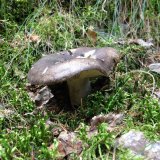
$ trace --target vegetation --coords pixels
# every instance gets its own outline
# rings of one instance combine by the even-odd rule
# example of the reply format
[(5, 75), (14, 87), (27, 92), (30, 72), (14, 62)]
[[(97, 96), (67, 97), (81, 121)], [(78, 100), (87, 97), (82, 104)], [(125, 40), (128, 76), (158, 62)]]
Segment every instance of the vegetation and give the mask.
[[(68, 1), (64, 0), (43, 1), (35, 0), (13, 0), (11, 1), (1, 0), (0, 17), (0, 119), (0, 159), (6, 160), (13, 159), (55, 159), (57, 153), (56, 149), (57, 143), (56, 137), (52, 134), (52, 128), (46, 127), (46, 121), (49, 119), (58, 124), (62, 124), (68, 131), (74, 131), (81, 123), (81, 128), (79, 132), (79, 136), (81, 140), (89, 145), (89, 147), (84, 147), (82, 153), (83, 159), (106, 159), (104, 158), (112, 159), (113, 155), (113, 146), (115, 138), (119, 135), (132, 129), (142, 130), (149, 139), (156, 140), (160, 139), (160, 105), (158, 99), (154, 97), (154, 93), (160, 86), (160, 76), (154, 73), (148, 71), (147, 66), (149, 62), (153, 60), (158, 61), (158, 57), (155, 53), (151, 55), (150, 51), (155, 52), (159, 48), (160, 38), (159, 32), (160, 28), (160, 2), (157, 0), (128, 1), (124, 0), (107, 1), (103, 0)], [(39, 112), (34, 115), (35, 105), (31, 100), (26, 90), (27, 78), (27, 73), (33, 63), (41, 57), (43, 53), (47, 54), (62, 50), (79, 47), (77, 46), (94, 46), (98, 47), (109, 46), (116, 48), (121, 53), (121, 60), (117, 67), (115, 72), (111, 77), (111, 85), (109, 89), (104, 89), (93, 94), (83, 101), (83, 105), (72, 112), (63, 110), (58, 113), (50, 112)], [(125, 113), (125, 120), (122, 127), (116, 132), (107, 133), (103, 122), (98, 128), (99, 134), (89, 139), (85, 136), (87, 126), (92, 117), (101, 113), (106, 114), (110, 112)], [(155, 45), (151, 50), (137, 45), (129, 44), (115, 44), (120, 37), (126, 40), (129, 38), (141, 38), (145, 40), (153, 39)], [(124, 159), (128, 159), (129, 153), (119, 149), (115, 156)], [(97, 33), (96, 38), (87, 34), (90, 27), (93, 27), (93, 33)], [(54, 143), (55, 149), (51, 150), (48, 148)], [(4, 111), (12, 114), (6, 114), (5, 116), (1, 116)], [(78, 159), (77, 155), (72, 155), (74, 159)]]

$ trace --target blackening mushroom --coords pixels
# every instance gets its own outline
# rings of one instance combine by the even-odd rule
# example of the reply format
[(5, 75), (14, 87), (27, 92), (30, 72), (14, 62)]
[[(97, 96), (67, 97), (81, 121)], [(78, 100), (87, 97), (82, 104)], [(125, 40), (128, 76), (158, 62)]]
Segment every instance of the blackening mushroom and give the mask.
[(80, 47), (82, 48), (72, 49), (69, 51), (64, 51), (56, 54), (48, 55), (43, 57), (33, 65), (28, 74), (28, 78), (29, 82), (33, 85), (52, 85), (66, 81), (68, 86), (71, 104), (72, 106), (81, 104), (80, 103), (82, 98), (86, 96), (90, 93), (91, 88), (89, 78), (93, 77), (104, 76), (108, 76), (113, 70), (119, 59), (119, 55), (118, 55), (116, 50), (112, 48), (107, 47), (96, 49), (97, 48)]

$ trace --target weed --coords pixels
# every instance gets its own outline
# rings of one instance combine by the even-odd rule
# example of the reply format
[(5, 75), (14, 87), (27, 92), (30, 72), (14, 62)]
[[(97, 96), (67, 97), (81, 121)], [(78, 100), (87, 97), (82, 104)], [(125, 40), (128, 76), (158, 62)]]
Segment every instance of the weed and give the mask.
[(110, 152), (114, 145), (115, 136), (112, 133), (108, 132), (107, 131), (107, 127), (108, 127), (106, 123), (102, 123), (102, 124), (98, 126), (98, 133), (89, 138), (87, 135), (86, 131), (85, 126), (82, 127), (79, 133), (80, 134), (80, 138), (87, 144), (82, 153), (82, 155), (84, 158), (85, 159), (95, 159), (99, 157), (99, 158), (104, 159), (103, 156), (105, 154), (110, 154)]

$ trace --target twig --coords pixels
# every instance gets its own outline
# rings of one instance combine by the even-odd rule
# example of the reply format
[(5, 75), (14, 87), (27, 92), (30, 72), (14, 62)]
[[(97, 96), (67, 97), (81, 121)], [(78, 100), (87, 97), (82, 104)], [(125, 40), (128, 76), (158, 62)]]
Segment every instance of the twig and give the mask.
[(107, 12), (104, 8), (106, 4), (107, 0), (104, 0), (102, 4), (102, 12), (103, 10), (106, 14)]
[(113, 151), (113, 155), (112, 160), (116, 160), (116, 152), (117, 144), (115, 144)]

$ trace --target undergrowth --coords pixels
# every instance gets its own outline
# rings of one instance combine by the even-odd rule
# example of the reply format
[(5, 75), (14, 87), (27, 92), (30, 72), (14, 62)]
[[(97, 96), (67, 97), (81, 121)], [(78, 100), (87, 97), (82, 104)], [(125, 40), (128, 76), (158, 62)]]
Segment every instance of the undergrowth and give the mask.
[[(63, 124), (65, 128), (70, 131), (74, 130), (81, 124), (79, 136), (83, 142), (90, 146), (84, 147), (82, 154), (83, 159), (111, 159), (114, 155), (113, 148), (115, 139), (118, 133), (107, 133), (105, 124), (101, 124), (98, 128), (99, 133), (91, 139), (86, 138), (86, 127), (93, 116), (103, 113), (106, 114), (111, 112), (124, 113), (125, 117), (124, 123), (122, 128), (119, 132), (121, 134), (132, 129), (142, 130), (148, 138), (154, 140), (159, 140), (160, 134), (160, 105), (158, 99), (154, 97), (154, 92), (160, 87), (159, 80), (159, 75), (149, 72), (146, 66), (150, 54), (147, 53), (148, 49), (136, 45), (118, 44), (113, 43), (119, 38), (143, 38), (147, 40), (153, 38), (156, 46), (159, 47), (159, 32), (160, 4), (157, 0), (147, 1), (101, 1), (61, 1), (63, 2), (55, 1), (52, 3), (48, 1), (41, 2), (20, 0), (10, 2), (5, 0), (1, 2), (0, 17), (0, 87), (0, 159), (6, 160), (13, 159), (56, 159), (57, 150), (50, 150), (49, 146), (53, 144), (57, 146), (56, 136), (54, 137), (50, 128), (46, 127), (46, 122), (49, 118), (57, 124)], [(35, 109), (35, 105), (31, 101), (26, 90), (27, 74), (32, 64), (44, 54), (54, 53), (57, 51), (78, 47), (80, 46), (101, 47), (106, 46), (115, 47), (121, 55), (121, 60), (111, 78), (111, 83), (110, 88), (102, 90), (90, 95), (84, 100), (82, 105), (73, 112), (62, 111), (56, 114), (46, 112), (44, 115), (41, 111), (36, 114), (31, 114)], [(86, 33), (91, 25), (98, 34), (95, 43)], [(129, 153), (119, 149), (115, 156), (123, 159), (129, 159)], [(34, 41), (29, 38), (34, 35), (38, 35), (38, 39)], [(7, 109), (10, 114), (3, 115), (3, 108)], [(74, 159), (78, 159), (77, 155), (72, 155)]]

